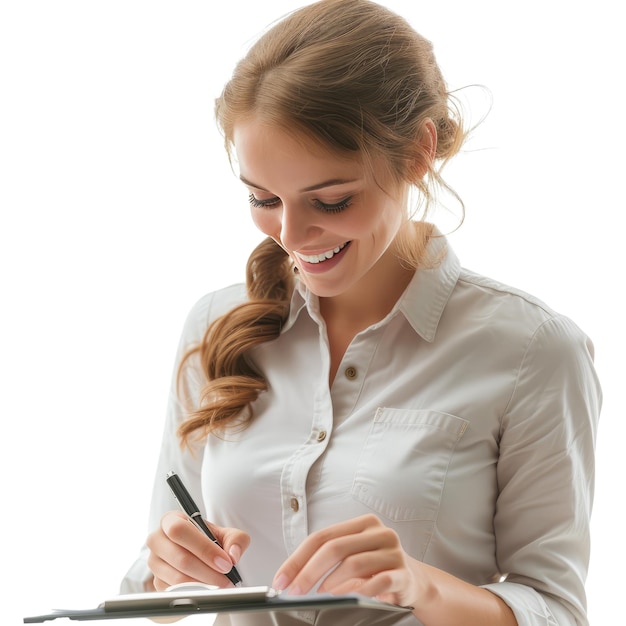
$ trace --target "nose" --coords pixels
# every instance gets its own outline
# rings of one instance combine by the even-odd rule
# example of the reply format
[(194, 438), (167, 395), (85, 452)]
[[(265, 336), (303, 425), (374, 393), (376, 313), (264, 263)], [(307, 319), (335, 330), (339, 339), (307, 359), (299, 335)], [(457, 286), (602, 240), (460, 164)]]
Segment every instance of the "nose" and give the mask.
[(283, 202), (281, 215), (280, 234), (280, 239), (283, 246), (288, 250), (297, 250), (303, 247), (305, 243), (312, 240), (322, 228), (317, 224), (314, 213), (306, 207)]

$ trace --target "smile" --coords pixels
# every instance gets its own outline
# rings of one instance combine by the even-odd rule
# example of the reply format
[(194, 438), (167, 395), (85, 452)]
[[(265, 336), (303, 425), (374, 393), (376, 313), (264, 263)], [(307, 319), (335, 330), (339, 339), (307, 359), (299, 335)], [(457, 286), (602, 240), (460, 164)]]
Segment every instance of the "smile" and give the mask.
[(330, 259), (348, 245), (349, 242), (345, 242), (339, 246), (327, 251), (320, 254), (312, 255), (305, 255), (297, 253), (297, 256), (303, 261), (314, 264), (324, 262)]

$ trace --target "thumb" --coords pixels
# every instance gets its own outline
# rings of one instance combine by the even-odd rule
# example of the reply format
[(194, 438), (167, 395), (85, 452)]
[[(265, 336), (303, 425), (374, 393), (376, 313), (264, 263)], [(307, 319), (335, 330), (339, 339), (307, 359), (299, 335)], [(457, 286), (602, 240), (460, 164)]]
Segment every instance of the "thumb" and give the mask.
[(238, 562), (243, 554), (249, 546), (250, 542), (250, 536), (244, 531), (236, 528), (218, 527), (211, 525), (214, 533), (219, 539), (223, 548), (230, 556), (234, 564)]

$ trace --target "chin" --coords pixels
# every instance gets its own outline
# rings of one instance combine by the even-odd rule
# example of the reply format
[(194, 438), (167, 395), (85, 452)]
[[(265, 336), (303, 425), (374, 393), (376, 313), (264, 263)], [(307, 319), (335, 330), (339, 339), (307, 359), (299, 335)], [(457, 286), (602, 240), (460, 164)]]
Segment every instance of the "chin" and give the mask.
[(320, 298), (330, 298), (339, 296), (343, 294), (348, 290), (348, 286), (339, 286), (321, 285), (316, 281), (305, 281), (304, 282), (311, 293)]

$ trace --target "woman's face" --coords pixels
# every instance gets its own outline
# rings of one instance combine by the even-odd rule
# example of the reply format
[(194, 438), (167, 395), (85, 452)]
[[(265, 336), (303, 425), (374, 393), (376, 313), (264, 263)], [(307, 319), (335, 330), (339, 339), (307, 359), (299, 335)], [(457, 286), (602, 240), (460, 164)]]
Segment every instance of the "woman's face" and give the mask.
[(311, 142), (255, 120), (249, 120), (235, 126), (234, 141), (241, 179), (249, 190), (252, 216), (257, 227), (272, 238), (286, 250), (299, 270), (299, 275), (313, 293), (321, 297), (333, 297), (345, 294), (363, 295), (364, 288), (371, 292), (376, 289), (376, 280), (385, 280), (380, 271), (372, 271), (386, 253), (391, 254), (389, 248), (405, 219), (404, 190), (399, 184), (389, 184), (381, 177), (378, 185), (359, 162), (338, 157), (322, 151)]

